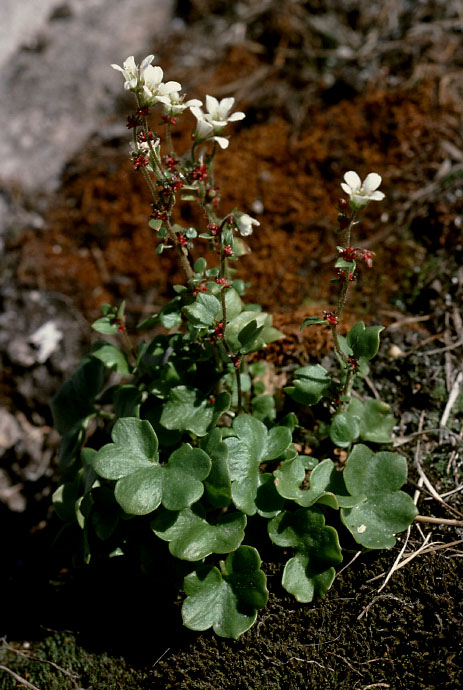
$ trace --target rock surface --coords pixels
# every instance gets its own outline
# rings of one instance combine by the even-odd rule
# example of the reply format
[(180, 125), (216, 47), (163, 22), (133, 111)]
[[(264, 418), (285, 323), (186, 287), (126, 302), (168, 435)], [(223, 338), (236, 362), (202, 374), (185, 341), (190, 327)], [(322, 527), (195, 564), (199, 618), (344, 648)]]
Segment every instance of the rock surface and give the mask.
[[(110, 68), (111, 63), (120, 63), (129, 55), (135, 53), (138, 59), (153, 51), (153, 37), (163, 37), (172, 16), (173, 0), (68, 0), (64, 3), (57, 0), (5, 0), (0, 8), (0, 120), (5, 123), (0, 136), (0, 181), (7, 187), (14, 185), (27, 192), (50, 192), (57, 188), (63, 164), (82, 144), (88, 136), (109, 122), (116, 97), (121, 93), (121, 76)], [(1, 206), (0, 226), (6, 215), (4, 202)]]

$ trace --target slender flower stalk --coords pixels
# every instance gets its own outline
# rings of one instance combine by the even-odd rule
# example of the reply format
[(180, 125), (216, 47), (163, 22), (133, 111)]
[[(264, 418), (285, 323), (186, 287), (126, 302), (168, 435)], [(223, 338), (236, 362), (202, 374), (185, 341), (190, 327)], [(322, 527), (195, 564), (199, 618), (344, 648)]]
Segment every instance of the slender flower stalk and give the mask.
[[(344, 181), (341, 185), (342, 189), (349, 197), (349, 201), (352, 212), (349, 218), (343, 212), (338, 216), (341, 228), (345, 228), (345, 247), (339, 249), (344, 260), (355, 266), (354, 262), (360, 250), (363, 259), (371, 266), (372, 262), (371, 255), (364, 250), (352, 249), (352, 230), (357, 221), (358, 213), (367, 206), (370, 201), (381, 201), (385, 196), (383, 192), (377, 191), (382, 181), (381, 176), (376, 173), (369, 173), (363, 182), (357, 173), (349, 170), (344, 176)], [(341, 288), (335, 312), (325, 315), (330, 327), (334, 348), (338, 356), (346, 366), (347, 370), (342, 393), (344, 398), (349, 400), (356, 371), (358, 364), (354, 358), (346, 355), (341, 347), (337, 332), (337, 327), (346, 302), (350, 280), (354, 279), (355, 268), (342, 266), (339, 270)], [(347, 201), (341, 200), (343, 209), (347, 207)]]

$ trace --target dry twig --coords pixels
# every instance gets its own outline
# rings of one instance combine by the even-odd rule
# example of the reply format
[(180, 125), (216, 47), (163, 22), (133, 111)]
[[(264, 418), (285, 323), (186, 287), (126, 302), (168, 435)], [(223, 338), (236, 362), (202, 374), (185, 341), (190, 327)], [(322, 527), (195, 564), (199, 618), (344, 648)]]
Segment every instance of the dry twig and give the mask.
[(0, 665), (0, 670), (2, 670), (8, 673), (12, 676), (20, 683), (27, 688), (31, 690), (40, 690), (40, 688), (39, 688), (31, 683), (30, 683), (19, 675), (7, 667), (3, 665)]

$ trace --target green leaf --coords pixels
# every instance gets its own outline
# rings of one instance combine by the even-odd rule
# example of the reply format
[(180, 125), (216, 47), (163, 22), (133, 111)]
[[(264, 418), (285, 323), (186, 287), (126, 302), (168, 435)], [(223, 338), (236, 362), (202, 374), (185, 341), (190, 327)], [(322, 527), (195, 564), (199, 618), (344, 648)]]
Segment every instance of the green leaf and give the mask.
[[(232, 351), (236, 353), (248, 354), (274, 341), (284, 337), (281, 332), (271, 326), (272, 320), (270, 315), (263, 312), (247, 310), (250, 305), (246, 305), (246, 310), (239, 314), (228, 323), (225, 336), (228, 344)], [(245, 330), (246, 342), (244, 346), (240, 339), (240, 335), (252, 322), (256, 322), (249, 329), (256, 329), (254, 338), (248, 338)], [(242, 334), (241, 337), (244, 342), (245, 338)]]
[(139, 412), (142, 396), (140, 391), (137, 386), (131, 384), (127, 384), (119, 387), (116, 391), (114, 397), (114, 411), (117, 418), (124, 417), (139, 417)]
[(286, 563), (283, 575), (282, 584), (287, 591), (293, 594), (298, 601), (305, 603), (311, 602), (316, 595), (323, 597), (335, 578), (334, 565), (343, 561), (337, 533), (333, 527), (325, 526), (324, 515), (318, 507), (314, 506), (290, 512), (285, 511), (278, 514), (268, 525), (268, 529), (271, 540), (278, 545), (286, 548), (291, 547), (296, 548), (296, 555)]
[(138, 324), (137, 325), (137, 329), (151, 328), (159, 322), (159, 313), (157, 313), (143, 320)]
[[(242, 301), (238, 293), (233, 287), (225, 289), (225, 303), (226, 307), (227, 323), (229, 322), (241, 313), (242, 309)], [(219, 319), (222, 320), (222, 310), (220, 307)]]
[(392, 443), (392, 430), (396, 423), (396, 419), (390, 415), (391, 409), (389, 405), (379, 400), (366, 400), (363, 405), (363, 413), (360, 425), (360, 436), (363, 440), (376, 443)]
[(107, 479), (116, 480), (115, 495), (116, 499), (126, 513), (138, 515), (144, 515), (156, 509), (160, 505), (162, 494), (162, 467), (158, 464), (157, 439), (151, 426), (148, 421), (135, 418), (118, 419), (113, 428), (112, 435), (113, 443), (103, 446), (98, 452), (94, 461), (94, 466), (96, 473)]
[(254, 515), (257, 509), (256, 499), (259, 482), (258, 478), (260, 464), (282, 457), (291, 443), (291, 430), (285, 427), (273, 427), (269, 432), (264, 424), (251, 415), (241, 414), (234, 420), (232, 430), (233, 435), (225, 439), (229, 453), (229, 461), (230, 475), (232, 482), (232, 497), (235, 504), (238, 509), (249, 515)]
[(265, 394), (266, 386), (264, 381), (262, 380), (254, 380), (253, 383), (253, 391), (256, 397), (260, 396), (264, 394)]
[(378, 400), (367, 400), (363, 402), (354, 398), (349, 404), (345, 412), (339, 413), (333, 418), (330, 429), (331, 440), (340, 447), (347, 447), (360, 438), (366, 441), (378, 443), (391, 443), (391, 433), (396, 421), (390, 414), (390, 406)]
[(205, 436), (218, 419), (230, 406), (230, 394), (225, 392), (219, 394), (213, 404), (198, 390), (189, 386), (178, 386), (171, 389), (168, 400), (164, 407), (160, 421), (163, 426), (170, 430), (189, 431), (199, 436)]
[(232, 283), (233, 286), (242, 297), (244, 295), (249, 284), (246, 284), (243, 280), (239, 279), (235, 279)]
[(236, 639), (254, 624), (258, 610), (266, 605), (268, 598), (265, 575), (260, 569), (261, 561), (258, 553), (253, 547), (243, 546), (226, 558), (223, 576), (216, 567), (202, 567), (184, 579), (184, 590), (187, 596), (182, 607), (183, 621), (186, 627), (195, 630), (205, 630), (212, 626), (218, 636)]
[(193, 448), (188, 444), (184, 444), (171, 454), (167, 466), (163, 467), (162, 503), (164, 507), (171, 511), (181, 510), (186, 507), (191, 505), (202, 497), (204, 490), (204, 486), (202, 482), (209, 474), (211, 467), (211, 460), (205, 452), (198, 448)]
[(251, 399), (251, 403), (252, 415), (263, 422), (269, 423), (274, 421), (276, 417), (276, 411), (275, 400), (272, 395), (260, 395)]
[(379, 335), (384, 328), (384, 326), (374, 326), (365, 328), (364, 322), (359, 322), (352, 328), (347, 336), (347, 343), (352, 350), (353, 354), (356, 359), (362, 357), (367, 361), (371, 360), (377, 353), (379, 348)]
[(198, 273), (203, 274), (207, 266), (207, 261), (203, 257), (199, 257), (195, 262), (193, 267), (195, 272)]
[(161, 447), (167, 447), (178, 446), (182, 438), (182, 433), (176, 430), (168, 430), (160, 424), (160, 420), (163, 409), (163, 404), (154, 400), (154, 398), (150, 398), (143, 408), (142, 416), (150, 422), (158, 438)]
[(80, 510), (83, 498), (89, 494), (98, 478), (93, 468), (93, 460), (96, 454), (95, 450), (86, 448), (81, 451), (80, 457), (82, 466), (72, 479), (59, 486), (53, 495), (52, 500), (55, 511), (61, 520), (72, 523), (78, 522), (83, 529), (83, 516)]
[(184, 312), (188, 319), (197, 327), (211, 327), (216, 323), (221, 313), (221, 306), (220, 302), (215, 296), (205, 293), (199, 293), (194, 303), (184, 308)]
[(160, 229), (162, 225), (162, 220), (160, 219), (150, 219), (148, 224), (150, 228), (151, 228), (156, 231)]
[(91, 351), (91, 356), (103, 362), (106, 368), (115, 370), (118, 373), (125, 375), (130, 374), (130, 367), (125, 353), (118, 348), (111, 344), (106, 342), (101, 341), (94, 344)]
[(305, 319), (302, 324), (299, 330), (303, 330), (305, 327), (313, 325), (327, 324), (328, 322), (324, 319), (314, 316), (310, 316)]
[(286, 502), (286, 500), (276, 491), (275, 480), (273, 473), (264, 473), (258, 475), (258, 485), (256, 497), (256, 501), (257, 513), (264, 518), (273, 518), (282, 510)]
[(101, 476), (107, 479), (116, 480), (115, 493), (116, 500), (127, 514), (145, 515), (155, 510), (161, 503), (170, 510), (180, 510), (189, 506), (202, 496), (204, 488), (202, 481), (209, 473), (211, 466), (211, 460), (203, 450), (184, 444), (171, 454), (167, 465), (158, 464), (157, 438), (149, 422), (135, 418), (124, 418), (117, 421), (112, 430), (113, 443), (105, 445), (97, 454), (94, 460), (94, 469)]
[(93, 489), (92, 493), (93, 503), (92, 509), (89, 518), (92, 525), (98, 538), (104, 541), (108, 540), (114, 533), (119, 523), (121, 514), (121, 510), (115, 499), (114, 492), (108, 487), (99, 486)]
[(295, 372), (296, 377), (292, 386), (284, 389), (287, 394), (298, 403), (305, 405), (315, 405), (324, 396), (331, 383), (331, 377), (325, 368), (318, 364), (299, 368)]
[[(315, 459), (309, 456), (297, 456), (284, 461), (281, 465), (279, 470), (275, 471), (275, 483), (278, 493), (288, 499), (294, 500), (299, 506), (308, 507), (318, 502), (336, 509), (341, 505), (349, 506), (356, 503), (349, 494), (344, 484), (342, 473), (337, 470), (334, 464), (330, 459), (324, 459), (319, 465)], [(307, 479), (307, 470), (310, 470), (310, 479), (308, 488), (301, 488), (301, 484)]]
[[(284, 333), (283, 333), (277, 329), (270, 325), (266, 325), (259, 336), (258, 341), (261, 341), (264, 346), (281, 339), (285, 337)], [(259, 345), (260, 348), (263, 345)]]
[(151, 526), (154, 532), (159, 538), (169, 542), (169, 550), (172, 555), (182, 560), (193, 561), (201, 560), (213, 553), (228, 553), (238, 548), (244, 538), (244, 532), (246, 525), (246, 516), (237, 512), (220, 516), (215, 525), (206, 521), (203, 507), (198, 505), (193, 509), (187, 508), (177, 512), (166, 510), (160, 510), (152, 521)]
[(360, 417), (346, 410), (346, 412), (339, 413), (334, 416), (330, 428), (330, 438), (334, 444), (342, 448), (348, 447), (359, 438), (360, 430)]
[(135, 418), (123, 418), (116, 421), (112, 431), (112, 438), (115, 443), (107, 444), (99, 450), (94, 461), (94, 466), (96, 473), (107, 479), (117, 480), (137, 470), (149, 468), (158, 461), (157, 438), (149, 422)]
[(93, 322), (91, 327), (96, 331), (102, 334), (108, 335), (112, 335), (116, 333), (119, 327), (114, 323), (114, 319), (104, 316)]
[(342, 508), (341, 517), (357, 542), (370, 549), (391, 548), (396, 544), (395, 533), (405, 530), (412, 522), (418, 511), (410, 496), (399, 490), (407, 479), (407, 462), (403, 456), (386, 451), (374, 454), (366, 445), (358, 444), (353, 449), (348, 458), (344, 472), (344, 479), (349, 493), (357, 499), (357, 505), (351, 508)]
[(65, 522), (76, 522), (76, 505), (78, 500), (81, 496), (81, 484), (80, 477), (77, 477), (74, 481), (65, 483), (59, 486), (52, 495), (53, 508), (60, 519)]
[(214, 428), (201, 442), (201, 447), (208, 455), (211, 459), (212, 463), (211, 471), (204, 483), (205, 487), (205, 495), (210, 504), (217, 508), (225, 508), (231, 501), (231, 483), (228, 462), (228, 448), (226, 444), (222, 439), (222, 430), (218, 428)]
[(347, 261), (343, 258), (342, 257), (338, 257), (335, 264), (335, 268), (340, 268), (344, 270), (349, 270), (350, 273), (354, 273), (356, 266), (356, 262), (354, 261)]
[(169, 330), (175, 328), (180, 325), (182, 321), (181, 308), (182, 298), (178, 296), (174, 298), (166, 305), (162, 308), (159, 314), (159, 320), (163, 327)]
[(101, 389), (104, 382), (104, 366), (100, 361), (88, 356), (82, 361), (73, 374), (71, 380), (65, 382), (50, 402), (55, 426), (60, 434), (77, 433), (86, 418), (95, 412), (94, 399)]
[(251, 347), (254, 341), (264, 328), (264, 324), (258, 327), (256, 319), (253, 319), (242, 329), (238, 335), (238, 339), (241, 345), (244, 349)]
[(252, 362), (249, 366), (249, 371), (252, 377), (260, 378), (264, 376), (267, 370), (267, 365), (265, 361), (258, 361)]

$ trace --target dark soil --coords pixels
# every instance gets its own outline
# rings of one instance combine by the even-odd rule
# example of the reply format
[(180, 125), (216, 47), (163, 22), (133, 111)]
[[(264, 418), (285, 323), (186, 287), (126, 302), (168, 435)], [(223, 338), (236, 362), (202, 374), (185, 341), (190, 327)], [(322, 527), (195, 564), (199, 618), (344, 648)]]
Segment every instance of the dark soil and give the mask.
[[(100, 304), (125, 299), (133, 323), (157, 309), (169, 296), (169, 286), (182, 279), (173, 257), (155, 255), (155, 241), (147, 225), (149, 199), (127, 159), (127, 140), (102, 140), (96, 135), (64, 171), (61, 189), (50, 202), (44, 230), (31, 229), (10, 239), (0, 294), (3, 310), (1, 405), (17, 438), (3, 453), (0, 480), (3, 561), (0, 578), (3, 600), (0, 624), (0, 690), (22, 687), (21, 678), (41, 690), (187, 688), (193, 690), (330, 689), (457, 690), (463, 682), (461, 651), (463, 639), (461, 527), (438, 524), (413, 524), (406, 552), (413, 553), (426, 539), (438, 549), (419, 555), (394, 573), (384, 588), (378, 591), (404, 544), (404, 534), (391, 552), (357, 554), (354, 543), (344, 554), (344, 568), (324, 600), (300, 606), (280, 586), (282, 566), (276, 549), (261, 547), (271, 595), (255, 626), (235, 642), (182, 629), (175, 573), (164, 573), (164, 553), (159, 554), (159, 572), (151, 579), (141, 579), (122, 562), (73, 569), (69, 555), (52, 546), (61, 525), (50, 509), (50, 495), (57, 485), (57, 435), (52, 431), (48, 400), (88, 346), (91, 336), (85, 321), (97, 318)], [(355, 4), (341, 0), (308, 3), (291, 0), (234, 4), (211, 0), (177, 3), (187, 28), (175, 41), (175, 58), (168, 38), (159, 58), (170, 78), (180, 80), (191, 97), (209, 93), (235, 96), (248, 118), (236, 130), (218, 168), (224, 210), (237, 206), (252, 214), (256, 199), (263, 203), (260, 229), (249, 239), (252, 252), (242, 260), (241, 270), (252, 282), (249, 298), (275, 314), (275, 323), (288, 337), (268, 348), (268, 359), (285, 374), (308, 361), (331, 362), (329, 339), (323, 329), (298, 330), (302, 319), (332, 305), (337, 289), (332, 283), (338, 185), (347, 169), (381, 172), (387, 201), (370, 208), (359, 228), (359, 244), (376, 252), (374, 268), (363, 268), (348, 306), (346, 325), (358, 319), (389, 326), (368, 380), (357, 388), (360, 396), (378, 395), (392, 405), (397, 421), (396, 446), (410, 460), (410, 494), (419, 483), (418, 465), (440, 495), (462, 486), (462, 391), (453, 406), (445, 431), (436, 432), (462, 363), (463, 245), (463, 142), (461, 136), (462, 28), (458, 2), (438, 1)], [(38, 315), (59, 320), (65, 336), (58, 350), (44, 363), (36, 362), (28, 337), (43, 321)], [(451, 509), (436, 501), (421, 487), (419, 513), (436, 518), (455, 518), (463, 509), (460, 491), (445, 499)], [(175, 133), (176, 146), (189, 141), (190, 121)], [(242, 41), (230, 40), (240, 22), (247, 32)], [(125, 100), (114, 121), (128, 114)], [(20, 344), (11, 346), (14, 331)]]

